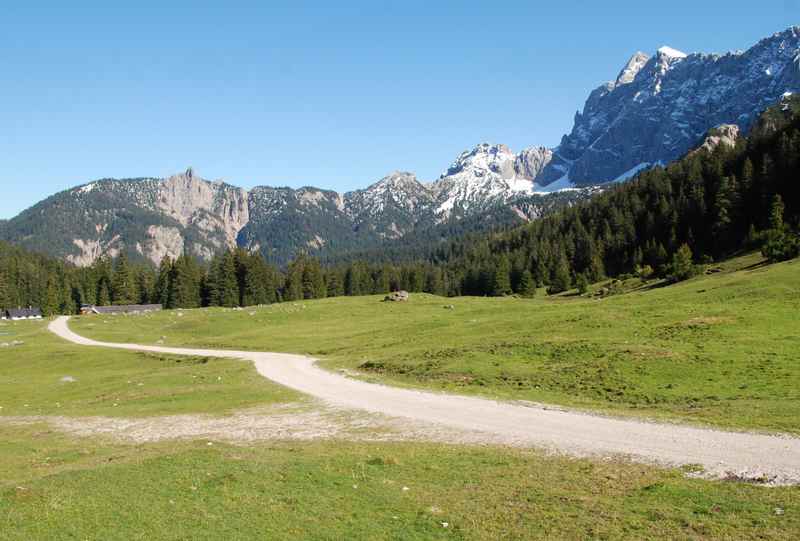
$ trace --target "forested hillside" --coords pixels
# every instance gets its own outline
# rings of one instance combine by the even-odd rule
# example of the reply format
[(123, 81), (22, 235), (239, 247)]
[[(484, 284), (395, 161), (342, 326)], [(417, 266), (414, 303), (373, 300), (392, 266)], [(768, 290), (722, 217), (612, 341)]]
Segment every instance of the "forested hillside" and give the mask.
[[(206, 265), (189, 255), (163, 259), (158, 269), (129, 262), (124, 253), (115, 260), (101, 258), (88, 268), (77, 268), (0, 242), (0, 306), (40, 305), (47, 314), (75, 312), (82, 303), (94, 304), (163, 303), (166, 307), (235, 306), (344, 295), (375, 294), (401, 289), (447, 295), (531, 295), (543, 284), (553, 293), (624, 274), (682, 280), (696, 272), (696, 265), (720, 259), (745, 249), (761, 248), (768, 260), (795, 258), (800, 250), (797, 230), (800, 225), (800, 99), (791, 98), (764, 113), (748, 139), (740, 139), (733, 148), (725, 145), (697, 150), (668, 167), (648, 171), (589, 200), (528, 224), (490, 236), (476, 234), (415, 253), (415, 245), (397, 245), (397, 259), (417, 258), (401, 264), (391, 263), (391, 254), (382, 261), (352, 257), (322, 265), (319, 260), (300, 253), (283, 273), (258, 254), (239, 249), (222, 252)], [(431, 233), (430, 242), (446, 231)]]

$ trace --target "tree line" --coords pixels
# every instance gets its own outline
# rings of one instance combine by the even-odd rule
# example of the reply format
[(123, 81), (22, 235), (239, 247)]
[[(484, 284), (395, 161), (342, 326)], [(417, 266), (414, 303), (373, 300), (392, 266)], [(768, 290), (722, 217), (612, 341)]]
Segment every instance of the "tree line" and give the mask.
[(101, 258), (88, 268), (80, 268), (0, 242), (0, 307), (39, 305), (45, 314), (75, 313), (82, 304), (160, 303), (167, 308), (192, 308), (206, 306), (242, 306), (327, 297), (378, 294), (400, 289), (448, 296), (469, 295), (533, 295), (540, 286), (555, 293), (611, 277), (633, 274), (683, 279), (691, 275), (696, 264), (710, 262), (746, 249), (760, 249), (771, 262), (796, 257), (800, 251), (797, 231), (800, 224), (800, 116), (788, 110), (771, 110), (747, 139), (742, 139), (732, 148), (720, 144), (716, 149), (694, 152), (665, 168), (655, 168), (588, 201), (520, 227), (489, 235), (472, 235), (442, 243), (423, 257), (402, 263), (382, 259), (378, 252), (368, 261), (358, 260), (322, 265), (319, 260), (301, 253), (283, 270), (269, 263), (260, 255), (237, 249), (222, 252), (207, 264), (188, 254), (162, 260), (158, 268), (130, 262), (123, 252), (115, 259)]

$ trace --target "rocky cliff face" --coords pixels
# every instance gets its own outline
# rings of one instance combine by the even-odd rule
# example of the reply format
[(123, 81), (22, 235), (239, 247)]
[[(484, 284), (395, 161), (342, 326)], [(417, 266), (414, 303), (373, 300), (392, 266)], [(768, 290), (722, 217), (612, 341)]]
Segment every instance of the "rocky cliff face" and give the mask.
[(361, 231), (371, 231), (384, 238), (399, 238), (415, 228), (421, 223), (430, 223), (434, 198), (430, 189), (417, 180), (416, 176), (411, 173), (398, 171), (392, 173), (365, 189), (353, 191), (344, 195), (346, 213), (353, 222), (355, 229)]
[(191, 168), (184, 173), (170, 177), (159, 185), (157, 200), (157, 208), (186, 228), (193, 227), (197, 229), (208, 243), (219, 248), (234, 245), (239, 232), (249, 221), (248, 191), (220, 182), (209, 182), (196, 176)]
[(547, 163), (552, 155), (548, 150), (540, 148), (525, 149), (519, 154), (515, 154), (506, 145), (483, 143), (459, 155), (451, 166), (430, 187), (436, 201), (435, 212), (440, 221), (452, 218), (464, 217), (484, 210), (499, 203), (507, 202), (518, 197), (531, 195), (535, 192), (533, 179)]
[[(187, 253), (208, 259), (221, 249), (239, 246), (258, 251), (281, 264), (302, 250), (314, 253), (346, 252), (429, 231), (477, 231), (481, 225), (533, 219), (595, 194), (594, 185), (629, 178), (641, 170), (679, 158), (692, 148), (734, 144), (740, 133), (747, 134), (763, 110), (782, 99), (787, 109), (797, 101), (791, 95), (800, 90), (800, 27), (796, 27), (763, 40), (747, 51), (722, 55), (690, 54), (664, 46), (652, 56), (639, 52), (633, 55), (613, 80), (593, 90), (558, 149), (531, 147), (516, 153), (504, 145), (484, 143), (460, 154), (445, 172), (432, 183), (421, 183), (412, 173), (395, 172), (364, 189), (343, 194), (311, 187), (301, 189), (260, 187), (248, 191), (223, 183), (202, 179), (191, 170), (165, 179), (103, 179), (55, 195), (0, 226), (0, 238), (86, 266), (102, 255), (115, 255), (124, 250), (153, 262)], [(763, 129), (782, 120), (774, 116), (760, 121)]]
[(685, 54), (668, 47), (661, 48), (652, 57), (636, 52), (613, 82), (604, 84), (591, 93), (582, 112), (576, 114), (573, 131), (563, 138), (550, 163), (536, 180), (541, 186), (565, 180), (578, 185), (596, 184), (623, 179), (646, 167), (673, 161), (701, 143), (708, 129), (724, 124), (735, 124), (746, 134), (759, 114), (786, 93), (800, 91), (800, 27), (795, 27), (761, 41), (747, 51), (724, 54)]

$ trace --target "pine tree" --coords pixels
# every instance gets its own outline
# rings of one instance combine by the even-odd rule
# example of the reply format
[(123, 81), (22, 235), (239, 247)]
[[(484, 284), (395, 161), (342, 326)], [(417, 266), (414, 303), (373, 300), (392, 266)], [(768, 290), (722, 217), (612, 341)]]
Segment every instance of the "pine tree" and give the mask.
[(772, 202), (769, 220), (770, 229), (777, 231), (782, 231), (784, 226), (783, 216), (785, 210), (785, 206), (780, 195), (775, 195)]
[(11, 306), (9, 295), (8, 280), (6, 276), (0, 271), (0, 310), (7, 307)]
[(508, 257), (504, 254), (498, 260), (492, 274), (491, 293), (494, 296), (502, 296), (510, 294), (512, 291), (510, 277), (511, 266)]
[(160, 262), (156, 280), (151, 301), (157, 304), (162, 304), (164, 308), (174, 308), (174, 290), (172, 282), (174, 262), (168, 257), (164, 257)]
[(140, 268), (135, 274), (135, 280), (137, 293), (138, 297), (137, 302), (139, 304), (148, 304), (154, 293), (154, 284), (155, 280), (153, 272), (150, 268)]
[(104, 278), (100, 283), (98, 287), (97, 300), (97, 304), (100, 306), (107, 306), (111, 304), (111, 297), (110, 288), (108, 282)]
[(356, 263), (349, 265), (345, 273), (344, 286), (344, 294), (348, 296), (361, 295), (359, 269)]
[(536, 283), (533, 275), (530, 270), (526, 269), (521, 274), (519, 289), (518, 293), (524, 297), (531, 298), (535, 296), (536, 292)]
[(45, 316), (51, 316), (59, 313), (61, 305), (60, 298), (59, 289), (56, 276), (52, 274), (48, 277), (44, 301), (41, 308)]
[(201, 278), (201, 270), (196, 260), (191, 256), (184, 254), (177, 259), (172, 267), (171, 278), (170, 297), (172, 301), (172, 307), (177, 308), (198, 308), (201, 304), (201, 294), (200, 290)]
[(298, 300), (303, 299), (303, 271), (305, 264), (305, 256), (299, 256), (289, 264), (284, 289), (284, 300)]
[(576, 285), (579, 295), (583, 295), (587, 293), (589, 288), (589, 281), (585, 274), (586, 273), (579, 273), (576, 278)]
[(673, 281), (680, 281), (688, 279), (696, 274), (696, 270), (693, 261), (693, 255), (691, 250), (687, 244), (683, 244), (673, 256), (670, 268), (671, 269), (670, 278)]
[(548, 294), (554, 294), (566, 291), (571, 288), (571, 275), (569, 265), (566, 256), (562, 250), (557, 260), (553, 271), (548, 289)]
[(325, 275), (327, 294), (328, 297), (336, 297), (344, 295), (344, 288), (343, 281), (338, 270), (336, 269), (330, 269)]
[(731, 209), (732, 205), (731, 201), (732, 195), (732, 191), (730, 185), (730, 181), (727, 177), (723, 177), (720, 182), (719, 188), (716, 194), (714, 203), (715, 211), (715, 219), (712, 226), (715, 243), (718, 253), (727, 247), (725, 245), (728, 241), (728, 234), (731, 223)]
[(237, 278), (237, 271), (234, 256), (230, 251), (226, 251), (222, 256), (218, 270), (217, 281), (216, 285), (217, 289), (215, 296), (220, 306), (229, 308), (239, 306), (240, 301), (239, 286)]
[(112, 303), (116, 305), (129, 305), (135, 303), (137, 296), (135, 289), (134, 277), (124, 250), (119, 256), (115, 262), (111, 284), (111, 289)]
[(319, 262), (314, 258), (307, 258), (303, 267), (301, 280), (302, 288), (302, 299), (317, 299), (326, 297), (325, 284)]

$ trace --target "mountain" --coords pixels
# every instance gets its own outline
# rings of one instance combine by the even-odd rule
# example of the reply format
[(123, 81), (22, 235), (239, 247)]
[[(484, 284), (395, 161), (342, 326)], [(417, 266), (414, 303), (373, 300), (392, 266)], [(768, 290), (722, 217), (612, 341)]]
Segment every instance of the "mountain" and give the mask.
[(784, 93), (800, 91), (800, 27), (794, 27), (763, 40), (745, 52), (735, 52), (722, 55), (697, 53), (688, 55), (669, 47), (662, 47), (652, 56), (637, 52), (623, 68), (616, 79), (601, 86), (591, 93), (582, 112), (576, 113), (573, 130), (564, 137), (544, 171), (535, 179), (537, 184), (548, 186), (554, 183), (582, 185), (598, 184), (628, 178), (639, 171), (656, 164), (666, 164), (680, 157), (700, 143), (709, 129), (724, 124), (736, 125), (745, 136), (761, 112), (779, 100)]
[[(492, 160), (494, 146), (484, 145), (462, 155), (441, 179), (431, 184), (420, 183), (412, 173), (394, 172), (365, 189), (342, 194), (309, 186), (298, 189), (260, 186), (248, 191), (222, 182), (203, 179), (191, 169), (168, 178), (102, 179), (56, 194), (0, 225), (0, 238), (34, 251), (52, 255), (83, 267), (105, 255), (114, 257), (124, 250), (131, 258), (159, 263), (162, 258), (188, 253), (207, 260), (223, 249), (238, 246), (260, 253), (275, 263), (285, 264), (300, 251), (321, 255), (370, 249), (420, 230), (425, 238), (436, 238), (433, 228), (456, 235), (463, 231), (514, 223), (554, 210), (574, 200), (571, 195), (557, 197), (533, 196), (531, 180), (523, 190), (513, 186), (522, 177), (512, 170), (517, 157), (510, 153), (509, 162)], [(481, 216), (481, 212), (495, 215), (459, 226), (457, 222), (468, 216)], [(442, 211), (443, 204), (452, 204), (457, 213)], [(513, 206), (497, 207), (513, 201)]]
[(435, 182), (424, 183), (408, 172), (394, 172), (364, 189), (342, 194), (310, 186), (298, 189), (262, 186), (248, 190), (198, 177), (192, 170), (167, 178), (103, 179), (56, 194), (0, 225), (0, 238), (85, 266), (103, 255), (127, 254), (155, 262), (187, 252), (207, 260), (222, 249), (239, 245), (282, 265), (302, 251), (334, 260), (336, 254), (384, 251), (417, 253), (449, 237), (534, 220), (604, 190), (596, 186), (629, 178), (640, 171), (676, 160), (694, 148), (733, 144), (751, 130), (761, 111), (800, 89), (800, 27), (794, 27), (759, 42), (748, 51), (724, 54), (686, 54), (664, 46), (654, 56), (636, 52), (613, 80), (592, 91), (573, 128), (556, 149), (532, 146), (517, 153), (502, 144), (483, 143), (461, 153)]
[(185, 250), (206, 259), (222, 248), (234, 244), (239, 230), (249, 221), (249, 209), (246, 191), (221, 182), (211, 182), (198, 178), (190, 168), (185, 173), (164, 179), (142, 178), (121, 180), (103, 179), (51, 196), (9, 221), (0, 233), (5, 239), (32, 250), (57, 256), (80, 266), (87, 265), (102, 255), (116, 256), (122, 249), (158, 262), (165, 255), (178, 255)]
[(533, 178), (538, 175), (551, 156), (551, 152), (547, 149), (537, 148), (523, 150), (520, 154), (514, 154), (507, 146), (483, 143), (468, 151), (463, 152), (440, 178), (431, 185), (436, 201), (436, 214), (442, 219), (453, 217), (462, 217), (487, 208), (500, 201), (506, 202), (519, 195), (530, 195), (534, 193), (534, 185)]

